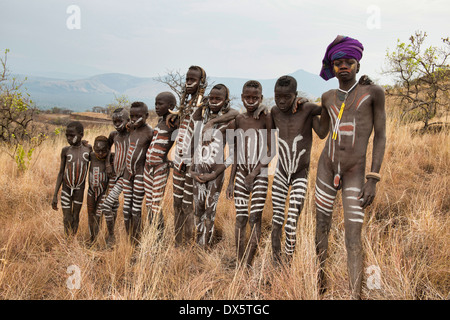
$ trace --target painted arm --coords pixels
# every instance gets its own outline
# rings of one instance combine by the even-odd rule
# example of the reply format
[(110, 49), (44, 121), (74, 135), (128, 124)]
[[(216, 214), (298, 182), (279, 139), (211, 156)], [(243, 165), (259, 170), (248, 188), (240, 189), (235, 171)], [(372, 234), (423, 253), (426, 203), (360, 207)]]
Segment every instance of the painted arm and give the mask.
[(113, 169), (111, 165), (111, 148), (114, 143), (114, 139), (115, 133), (113, 132), (111, 132), (108, 138), (108, 151), (106, 159), (106, 172), (109, 178), (112, 178), (114, 175)]
[[(322, 139), (326, 138), (330, 130), (330, 124), (331, 120), (326, 108), (326, 107), (323, 106), (324, 99), (324, 95), (323, 94), (321, 99), (322, 103), (322, 107), (320, 107), (321, 110), (320, 117), (315, 116), (313, 119), (313, 128), (316, 133), (319, 137), (321, 139)], [(314, 110), (314, 114), (315, 113), (319, 110)]]
[[(374, 123), (373, 125), (374, 131), (372, 159), (371, 171), (372, 173), (379, 174), (384, 156), (386, 143), (386, 123), (385, 100), (385, 95), (383, 89), (378, 86), (374, 86), (373, 91), (373, 95), (374, 99), (373, 104), (373, 115)], [(361, 205), (364, 209), (372, 203), (376, 193), (376, 183), (380, 180), (373, 177), (368, 177), (367, 181), (366, 181), (358, 198), (363, 200)]]
[(259, 173), (260, 173), (262, 168), (269, 165), (270, 161), (272, 160), (275, 155), (276, 151), (274, 153), (272, 149), (272, 144), (271, 137), (275, 132), (274, 128), (273, 119), (271, 113), (268, 113), (265, 117), (267, 133), (266, 137), (267, 141), (266, 145), (267, 149), (266, 152), (263, 152), (263, 158), (259, 162), (252, 172), (245, 178), (244, 183), (249, 192), (252, 188), (254, 180)]
[[(236, 119), (228, 125), (228, 129), (232, 130), (232, 133), (233, 138), (231, 146), (229, 143), (229, 155), (227, 161), (231, 161), (232, 158), (232, 166), (230, 174), (229, 183), (226, 192), (226, 198), (230, 200), (233, 199), (235, 179), (237, 170), (237, 142), (234, 135), (237, 126), (236, 123)], [(227, 143), (232, 141), (228, 139), (228, 133), (227, 136)], [(231, 131), (227, 131), (227, 133)]]
[(206, 132), (207, 130), (212, 129), (214, 125), (221, 123), (226, 123), (231, 121), (234, 120), (239, 113), (240, 112), (236, 110), (231, 108), (228, 112), (222, 115), (210, 120), (204, 125), (202, 133)]
[(52, 206), (53, 210), (58, 210), (57, 204), (58, 202), (58, 194), (59, 190), (61, 187), (63, 179), (64, 172), (66, 161), (66, 156), (67, 148), (63, 148), (61, 152), (60, 170), (59, 171), (57, 178), (56, 183), (54, 194), (52, 202)]

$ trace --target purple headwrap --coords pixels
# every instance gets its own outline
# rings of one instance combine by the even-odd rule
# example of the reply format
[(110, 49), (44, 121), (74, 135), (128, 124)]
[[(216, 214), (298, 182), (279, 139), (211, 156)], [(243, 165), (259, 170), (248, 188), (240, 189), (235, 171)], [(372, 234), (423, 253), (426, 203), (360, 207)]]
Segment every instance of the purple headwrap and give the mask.
[(328, 80), (334, 77), (334, 73), (332, 69), (332, 62), (337, 59), (350, 59), (352, 58), (358, 61), (362, 58), (362, 54), (364, 49), (363, 45), (357, 40), (346, 36), (339, 35), (327, 48), (325, 55), (322, 61), (322, 67), (320, 75), (323, 79)]

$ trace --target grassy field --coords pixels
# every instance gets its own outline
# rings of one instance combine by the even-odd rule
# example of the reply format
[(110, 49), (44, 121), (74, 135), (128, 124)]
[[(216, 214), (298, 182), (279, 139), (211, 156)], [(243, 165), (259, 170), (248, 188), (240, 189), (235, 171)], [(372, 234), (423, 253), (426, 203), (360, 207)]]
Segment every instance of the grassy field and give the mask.
[[(234, 227), (234, 204), (221, 195), (216, 218), (217, 240), (211, 250), (205, 251), (196, 247), (174, 248), (172, 196), (172, 184), (168, 183), (164, 204), (166, 228), (162, 241), (157, 241), (154, 229), (146, 225), (140, 246), (133, 250), (126, 240), (122, 214), (120, 208), (116, 227), (118, 236), (117, 244), (112, 251), (105, 248), (105, 224), (97, 242), (91, 248), (88, 244), (87, 208), (83, 206), (79, 231), (74, 239), (68, 240), (63, 235), (62, 212), (51, 210), (51, 202), (58, 170), (60, 149), (67, 144), (64, 135), (46, 140), (34, 153), (30, 167), (25, 173), (19, 173), (13, 159), (3, 151), (0, 156), (0, 299), (345, 299), (349, 298), (342, 206), (338, 204), (334, 212), (330, 240), (330, 247), (326, 270), (329, 281), (329, 290), (321, 297), (318, 292), (316, 278), (318, 269), (314, 245), (315, 221), (313, 193), (317, 162), (324, 143), (314, 136), (309, 186), (305, 207), (299, 219), (298, 241), (292, 266), (286, 270), (272, 268), (270, 239), (272, 207), (269, 193), (263, 215), (263, 234), (261, 244), (252, 269), (248, 271), (235, 268)], [(368, 299), (448, 299), (450, 290), (450, 135), (448, 131), (431, 134), (414, 135), (410, 126), (400, 125), (391, 115), (387, 124), (387, 147), (375, 201), (367, 210), (363, 230), (366, 272), (363, 284), (363, 298)], [(111, 125), (86, 130), (85, 138), (92, 143), (96, 135), (107, 135), (112, 129)], [(72, 267), (80, 272), (79, 289), (70, 289), (74, 275)], [(373, 285), (374, 270), (379, 270), (379, 285)], [(370, 167), (371, 146), (369, 147), (367, 163)], [(337, 204), (342, 201), (338, 193)]]

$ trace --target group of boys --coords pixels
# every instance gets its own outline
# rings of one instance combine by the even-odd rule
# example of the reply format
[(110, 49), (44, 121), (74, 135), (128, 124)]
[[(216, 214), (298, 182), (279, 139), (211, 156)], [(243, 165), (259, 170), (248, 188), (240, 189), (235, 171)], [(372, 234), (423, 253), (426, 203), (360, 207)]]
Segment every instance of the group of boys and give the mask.
[[(57, 209), (57, 195), (62, 183), (61, 200), (66, 233), (76, 233), (83, 198), (85, 178), (89, 171), (88, 212), (91, 241), (97, 237), (101, 214), (105, 216), (108, 232), (107, 245), (115, 243), (114, 227), (120, 192), (124, 194), (123, 216), (127, 233), (134, 242), (138, 242), (141, 228), (141, 211), (145, 196), (149, 221), (157, 224), (159, 230), (163, 230), (162, 202), (170, 170), (173, 166), (173, 189), (175, 242), (177, 246), (195, 239), (200, 246), (211, 244), (218, 200), (224, 181), (225, 169), (231, 166), (229, 183), (225, 195), (234, 201), (236, 211), (235, 242), (238, 262), (251, 266), (261, 235), (261, 220), (269, 185), (268, 166), (276, 153), (273, 149), (278, 146), (278, 165), (273, 179), (271, 196), (273, 205), (272, 230), (271, 234), (273, 261), (277, 264), (291, 261), (295, 249), (298, 217), (304, 205), (307, 190), (313, 129), (322, 140), (330, 133), (319, 160), (315, 188), (316, 220), (316, 245), (320, 266), (319, 281), (322, 291), (326, 289), (323, 268), (327, 253), (328, 241), (334, 202), (338, 190), (342, 188), (345, 232), (351, 293), (356, 298), (360, 298), (363, 266), (361, 234), (365, 208), (373, 201), (385, 148), (385, 118), (383, 90), (364, 77), (358, 82), (356, 78), (363, 49), (361, 42), (349, 37), (339, 36), (327, 47), (320, 76), (326, 80), (336, 76), (339, 82), (339, 89), (329, 91), (323, 94), (320, 106), (297, 97), (297, 82), (292, 76), (282, 76), (277, 80), (274, 90), (275, 106), (268, 110), (262, 107), (262, 85), (253, 79), (244, 84), (241, 97), (246, 112), (240, 113), (230, 107), (229, 89), (223, 84), (215, 85), (205, 97), (206, 73), (201, 67), (193, 66), (188, 70), (179, 108), (175, 113), (176, 99), (171, 92), (163, 92), (155, 98), (155, 109), (160, 119), (154, 130), (147, 124), (148, 108), (142, 101), (131, 104), (130, 111), (119, 109), (114, 112), (112, 118), (115, 129), (108, 138), (101, 136), (96, 138), (93, 149), (83, 141), (83, 127), (78, 121), (67, 125), (66, 136), (70, 146), (63, 148), (52, 208)], [(369, 138), (373, 130), (374, 138), (371, 172), (365, 175), (366, 154)], [(172, 136), (177, 133), (173, 161), (168, 161), (168, 154), (174, 143)], [(285, 230), (284, 256), (281, 249), (281, 236), (283, 225)], [(250, 226), (250, 238), (246, 241), (246, 224)], [(225, 144), (230, 153), (225, 157)], [(115, 150), (114, 154), (110, 152), (112, 144)], [(286, 220), (286, 202), (289, 196)]]

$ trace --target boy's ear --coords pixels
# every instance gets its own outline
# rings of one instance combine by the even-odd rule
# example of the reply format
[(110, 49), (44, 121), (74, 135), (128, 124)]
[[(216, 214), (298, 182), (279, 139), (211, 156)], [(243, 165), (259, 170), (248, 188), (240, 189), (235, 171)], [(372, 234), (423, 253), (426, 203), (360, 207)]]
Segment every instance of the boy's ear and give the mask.
[(360, 69), (360, 64), (361, 63), (357, 62), (357, 66), (356, 73), (359, 73)]

